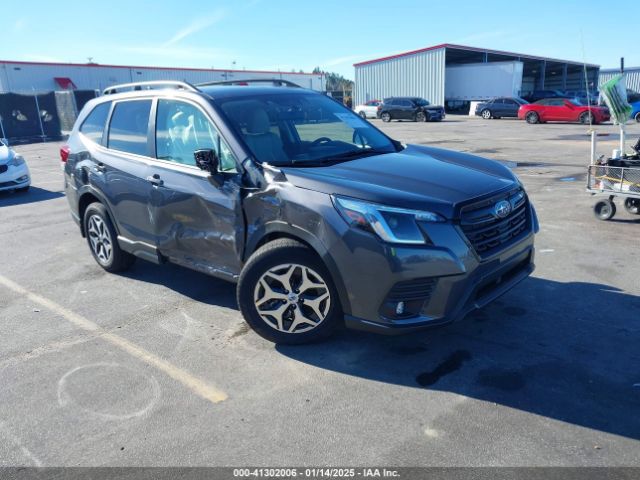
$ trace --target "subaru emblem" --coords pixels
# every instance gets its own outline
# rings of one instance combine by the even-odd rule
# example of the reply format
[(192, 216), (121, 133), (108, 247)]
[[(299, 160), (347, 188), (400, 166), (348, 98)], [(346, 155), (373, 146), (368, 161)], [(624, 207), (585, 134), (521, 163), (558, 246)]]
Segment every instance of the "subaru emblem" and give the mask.
[(494, 213), (496, 217), (500, 218), (504, 218), (508, 216), (512, 209), (510, 202), (506, 200), (504, 200), (495, 204), (494, 209)]

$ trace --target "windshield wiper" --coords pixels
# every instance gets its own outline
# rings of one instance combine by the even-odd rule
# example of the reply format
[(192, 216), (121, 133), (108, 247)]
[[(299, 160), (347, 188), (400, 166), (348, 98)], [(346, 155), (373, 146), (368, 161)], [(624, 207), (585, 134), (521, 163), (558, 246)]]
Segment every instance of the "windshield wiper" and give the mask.
[(340, 161), (363, 157), (371, 155), (376, 155), (380, 154), (391, 153), (386, 151), (373, 149), (363, 149), (361, 150), (357, 150), (349, 151), (330, 156), (324, 157), (314, 160), (315, 162), (324, 163), (338, 162)]

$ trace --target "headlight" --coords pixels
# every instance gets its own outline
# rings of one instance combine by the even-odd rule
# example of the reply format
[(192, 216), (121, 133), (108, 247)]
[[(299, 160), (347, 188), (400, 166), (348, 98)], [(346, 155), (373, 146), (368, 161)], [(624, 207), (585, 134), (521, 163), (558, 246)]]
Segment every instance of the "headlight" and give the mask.
[(24, 158), (20, 155), (15, 155), (12, 160), (7, 164), (11, 165), (16, 166), (16, 167), (21, 165), (25, 163), (25, 162)]
[(350, 226), (376, 234), (383, 240), (391, 243), (414, 244), (426, 244), (430, 242), (416, 222), (443, 222), (444, 218), (434, 212), (411, 210), (391, 207), (340, 197), (334, 197), (334, 204), (339, 213)]

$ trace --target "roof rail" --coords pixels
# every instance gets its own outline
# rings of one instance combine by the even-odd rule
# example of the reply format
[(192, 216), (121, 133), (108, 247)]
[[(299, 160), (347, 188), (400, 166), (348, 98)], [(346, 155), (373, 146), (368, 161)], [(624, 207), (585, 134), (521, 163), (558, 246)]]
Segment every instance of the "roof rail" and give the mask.
[(268, 79), (267, 78), (261, 79), (257, 79), (241, 79), (237, 80), (217, 81), (210, 82), (200, 83), (196, 85), (197, 87), (202, 86), (227, 85), (247, 85), (253, 83), (270, 83), (275, 86), (283, 86), (297, 88), (302, 88), (301, 86), (293, 82), (286, 80), (274, 78)]
[(168, 88), (178, 89), (192, 91), (200, 91), (196, 87), (186, 82), (180, 81), (163, 81), (148, 81), (128, 83), (110, 86), (103, 91), (103, 95), (114, 94), (124, 90), (146, 90)]

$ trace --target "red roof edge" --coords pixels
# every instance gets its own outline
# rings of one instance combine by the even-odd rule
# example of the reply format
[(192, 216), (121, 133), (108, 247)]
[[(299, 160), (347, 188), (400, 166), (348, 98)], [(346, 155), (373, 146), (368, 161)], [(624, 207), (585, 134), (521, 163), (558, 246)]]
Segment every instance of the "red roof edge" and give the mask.
[(33, 65), (55, 66), (84, 67), (94, 67), (138, 69), (148, 69), (173, 70), (177, 71), (181, 70), (196, 71), (221, 72), (242, 73), (264, 73), (277, 75), (281, 74), (286, 75), (305, 75), (309, 76), (316, 75), (324, 75), (324, 72), (318, 73), (277, 71), (259, 70), (218, 69), (187, 67), (173, 67), (151, 66), (119, 65), (91, 63), (72, 63), (50, 62), (40, 62), (24, 61), (4, 60), (0, 60), (0, 64)]
[[(561, 63), (578, 64), (582, 65), (583, 62), (570, 61), (539, 56), (505, 51), (481, 48), (447, 43), (443, 43), (438, 45), (419, 49), (365, 61), (353, 64), (354, 67), (375, 63), (411, 55), (428, 51), (446, 48), (466, 50), (504, 55), (515, 57), (521, 57), (531, 59), (548, 60)], [(592, 67), (599, 67), (599, 65), (586, 63), (586, 65)]]

